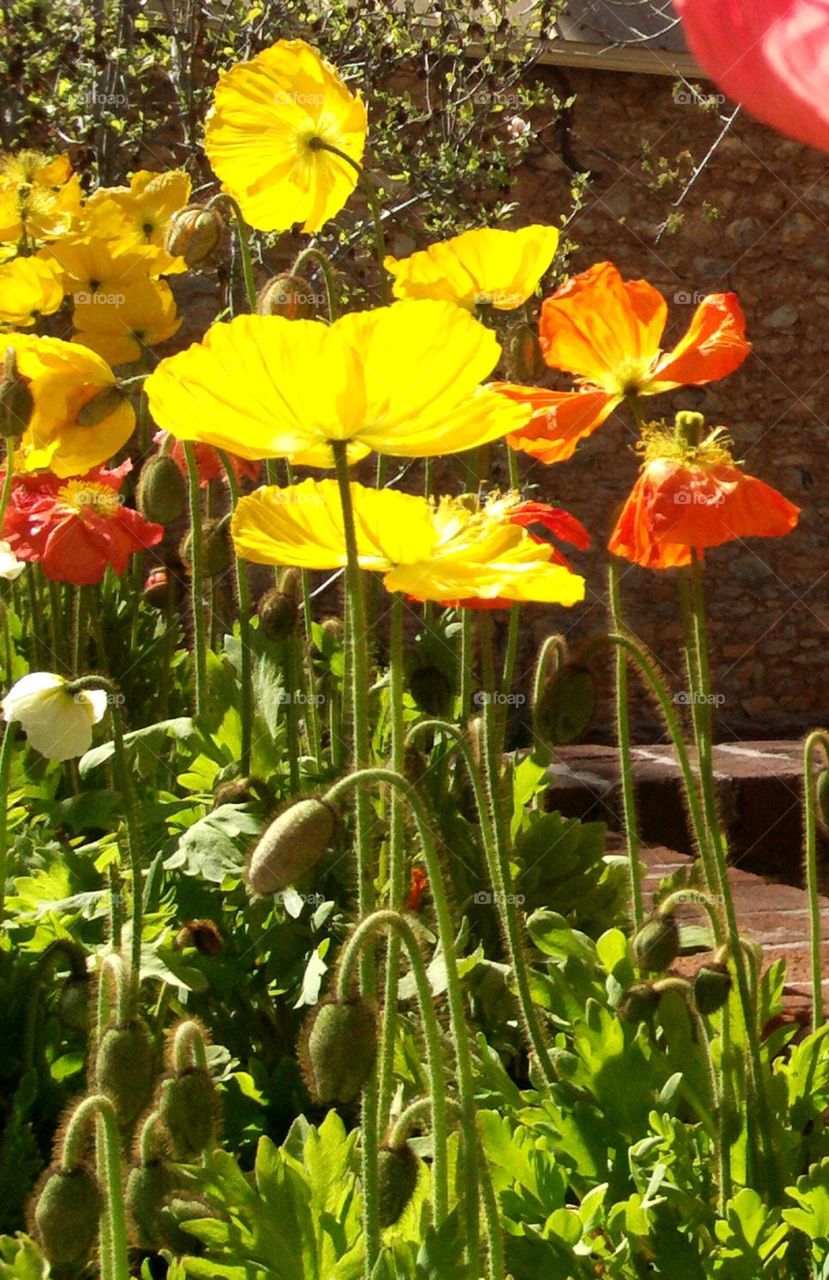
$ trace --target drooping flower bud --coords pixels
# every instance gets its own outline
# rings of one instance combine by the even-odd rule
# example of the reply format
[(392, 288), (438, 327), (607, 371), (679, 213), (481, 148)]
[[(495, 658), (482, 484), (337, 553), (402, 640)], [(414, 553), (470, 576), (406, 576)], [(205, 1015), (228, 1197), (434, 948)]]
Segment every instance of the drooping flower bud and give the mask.
[(96, 1078), (100, 1089), (111, 1098), (121, 1126), (128, 1127), (147, 1106), (151, 1097), (155, 1073), (155, 1057), (148, 1029), (142, 1020), (136, 1018), (124, 1026), (111, 1025), (101, 1037), (96, 1057)]
[(170, 255), (182, 257), (187, 265), (191, 267), (203, 262), (218, 246), (225, 232), (226, 224), (219, 210), (214, 207), (208, 208), (196, 205), (188, 205), (174, 213), (167, 227), (165, 246)]
[(254, 794), (250, 784), (251, 780), (246, 778), (230, 778), (220, 783), (214, 790), (212, 808), (215, 809), (225, 804), (238, 804), (249, 803), (254, 800)]
[(318, 1005), (307, 1020), (300, 1048), (300, 1058), (308, 1090), (319, 1104), (350, 1103), (358, 1098), (374, 1067), (377, 1051), (377, 1020), (374, 1008), (361, 996), (345, 1000), (331, 999)]
[(198, 919), (187, 922), (177, 933), (174, 942), (174, 949), (181, 950), (191, 947), (205, 955), (217, 955), (223, 950), (224, 944), (220, 931), (214, 922), (208, 919)]
[[(228, 526), (225, 519), (218, 520), (208, 519), (202, 523), (202, 570), (205, 575), (211, 577), (224, 572), (230, 565), (233, 553)], [(180, 544), (179, 554), (183, 563), (188, 569), (192, 569), (192, 530), (188, 530)]]
[(117, 385), (113, 384), (100, 390), (83, 405), (76, 415), (76, 423), (80, 426), (91, 428), (99, 425), (108, 419), (119, 407), (128, 398), (126, 392)]
[(0, 435), (11, 438), (16, 438), (22, 435), (29, 423), (34, 409), (34, 401), (30, 388), (30, 382), (18, 372), (15, 349), (8, 347), (5, 354), (2, 376), (0, 378)]
[(333, 805), (318, 797), (306, 797), (295, 802), (275, 818), (266, 829), (251, 854), (246, 871), (246, 879), (252, 890), (259, 896), (270, 896), (295, 884), (318, 864), (334, 839), (339, 823), (339, 816)]
[(522, 321), (512, 330), (507, 339), (507, 362), (510, 379), (520, 383), (535, 383), (548, 372), (548, 367), (544, 361), (538, 337), (531, 327)]
[(57, 1014), (63, 1026), (73, 1031), (85, 1032), (89, 1029), (92, 982), (88, 975), (78, 976), (70, 974), (63, 983), (58, 999)]
[(640, 968), (663, 973), (677, 957), (680, 951), (680, 935), (676, 918), (671, 914), (661, 916), (659, 915), (646, 922), (633, 939), (633, 952), (637, 964)]
[(302, 277), (288, 273), (281, 273), (269, 279), (258, 293), (256, 301), (256, 313), (265, 316), (281, 316), (288, 319), (299, 319), (314, 318), (317, 296), (309, 282)]
[(286, 592), (279, 587), (273, 587), (260, 598), (257, 607), (260, 628), (270, 640), (281, 641), (293, 634), (296, 629), (299, 615), (297, 597), (291, 592)]
[(414, 1194), (419, 1174), (420, 1164), (410, 1144), (406, 1142), (401, 1145), (382, 1144), (378, 1152), (379, 1175), (378, 1188), (379, 1210), (379, 1223), (382, 1228), (390, 1227), (398, 1221)]
[(449, 680), (439, 668), (433, 665), (424, 665), (414, 669), (409, 679), (409, 689), (414, 700), (420, 709), (428, 715), (434, 717), (443, 717), (449, 709), (452, 697), (452, 690)]
[(161, 1157), (134, 1166), (130, 1171), (125, 1188), (125, 1205), (134, 1228), (135, 1242), (139, 1249), (157, 1251), (167, 1243), (162, 1224), (161, 1211), (166, 1201), (175, 1189), (176, 1180), (170, 1164)]
[(145, 581), (143, 593), (145, 602), (149, 607), (160, 610), (164, 610), (167, 604), (171, 581), (173, 585), (173, 599), (176, 599), (178, 592), (175, 579), (171, 579), (166, 568), (160, 566), (153, 569), (148, 575)]
[(170, 1135), (174, 1153), (179, 1160), (191, 1162), (208, 1148), (214, 1140), (217, 1126), (218, 1104), (216, 1087), (210, 1074), (202, 1068), (193, 1066), (162, 1082), (158, 1106), (158, 1111)]
[(700, 1013), (708, 1015), (718, 1012), (726, 1003), (732, 987), (732, 978), (726, 964), (714, 961), (707, 961), (700, 967), (693, 979), (693, 990), (694, 1000)]
[(639, 1023), (647, 1021), (652, 1017), (660, 1001), (660, 993), (648, 982), (636, 982), (629, 987), (624, 994), (617, 1010), (618, 1016), (622, 1021), (633, 1023)]
[(545, 680), (533, 711), (535, 731), (542, 740), (552, 746), (561, 746), (582, 740), (594, 718), (597, 700), (596, 680), (591, 670), (586, 666), (575, 663), (566, 663)]
[(173, 523), (183, 516), (186, 505), (186, 481), (179, 467), (170, 455), (157, 454), (148, 459), (142, 469), (136, 495), (137, 505), (141, 513), (147, 520), (165, 525)]
[(86, 1262), (90, 1256), (98, 1232), (102, 1203), (100, 1187), (92, 1173), (83, 1164), (69, 1170), (54, 1165), (46, 1174), (36, 1199), (33, 1216), (36, 1235), (52, 1268), (56, 1270)]

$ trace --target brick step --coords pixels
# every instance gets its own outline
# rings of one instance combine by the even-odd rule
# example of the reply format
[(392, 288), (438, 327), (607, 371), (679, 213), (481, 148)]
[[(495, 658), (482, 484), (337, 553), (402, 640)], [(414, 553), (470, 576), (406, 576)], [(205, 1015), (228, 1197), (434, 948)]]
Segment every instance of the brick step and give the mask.
[[(789, 885), (772, 883), (758, 875), (732, 867), (729, 875), (740, 932), (763, 946), (764, 966), (782, 957), (786, 964), (785, 1009), (786, 1018), (806, 1024), (809, 1018), (811, 1003), (810, 997), (809, 920), (807, 896), (804, 891)], [(693, 860), (688, 854), (660, 846), (642, 846), (641, 859), (645, 866), (643, 885), (646, 903), (650, 904), (660, 881), (689, 866)], [(829, 974), (829, 897), (820, 898), (822, 926), (822, 972)], [(690, 904), (680, 906), (676, 915), (681, 924), (705, 924), (705, 918), (699, 909)], [(672, 968), (690, 975), (698, 968), (701, 956), (682, 957)], [(623, 840), (612, 835), (608, 841), (610, 851), (622, 852)], [(829, 975), (822, 981), (825, 1004), (829, 1007)]]
[[(723, 820), (728, 836), (732, 863), (748, 871), (797, 886), (802, 884), (802, 743), (772, 740), (718, 745), (714, 747), (714, 766)], [(623, 831), (623, 812), (617, 748), (590, 745), (558, 748), (551, 772), (551, 784), (546, 800), (547, 807), (571, 816), (605, 821), (611, 830)], [(681, 774), (672, 748), (664, 743), (633, 748), (634, 772), (640, 833), (645, 843), (690, 853), (694, 852), (682, 795)], [(819, 855), (824, 868), (829, 862), (829, 841), (819, 836)], [(829, 875), (822, 886), (829, 888)]]

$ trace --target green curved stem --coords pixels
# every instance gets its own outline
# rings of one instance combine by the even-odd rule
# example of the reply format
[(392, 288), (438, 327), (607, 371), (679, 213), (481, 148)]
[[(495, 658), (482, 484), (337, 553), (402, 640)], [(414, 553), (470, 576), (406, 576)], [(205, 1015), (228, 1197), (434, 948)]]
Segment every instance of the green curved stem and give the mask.
[(326, 296), (326, 303), (330, 322), (337, 320), (338, 312), (336, 283), (333, 270), (329, 259), (323, 251), (310, 245), (299, 253), (291, 269), (291, 274), (300, 274), (305, 263), (311, 261), (315, 262), (320, 269), (323, 279)]
[[(429, 1102), (434, 1143), (433, 1188), (435, 1225), (439, 1225), (448, 1214), (448, 1191), (447, 1150), (448, 1128), (440, 1026), (435, 1011), (428, 976), (416, 934), (409, 923), (395, 910), (379, 910), (359, 924), (345, 948), (337, 980), (337, 994), (340, 999), (346, 998), (352, 986), (354, 968), (362, 948), (373, 942), (377, 934), (388, 929), (405, 948), (409, 958), (418, 998), (423, 1026), (430, 1091)], [(410, 1107), (396, 1122), (392, 1132), (396, 1133), (403, 1117), (411, 1112)], [(392, 999), (397, 1003), (396, 988)]]
[[(416, 789), (401, 776), (388, 769), (375, 768), (363, 770), (348, 776), (334, 785), (325, 798), (334, 804), (351, 790), (366, 791), (379, 785), (388, 785), (399, 789), (412, 812), (418, 831), (435, 908), (439, 936), (444, 956), (450, 1020), (458, 1074), (458, 1091), (464, 1130), (476, 1134), (476, 1115), (471, 1050), (455, 947), (453, 924), (435, 841), (424, 804)], [(471, 1275), (478, 1275), (480, 1248), (478, 1204), (479, 1166), (477, 1143), (470, 1143), (464, 1167), (464, 1217), (467, 1246)]]
[[(617, 648), (615, 654), (615, 698), (616, 720), (629, 874), (630, 894), (634, 931), (639, 932), (644, 920), (644, 911), (637, 812), (634, 785), (628, 682), (628, 656), (622, 649)], [(608, 572), (610, 608), (613, 630), (620, 633), (624, 631), (621, 610), (619, 563), (615, 557), (610, 557)]]
[[(385, 992), (380, 1047), (378, 1109), (381, 1128), (388, 1116), (392, 1098), (394, 1054), (397, 1017), (397, 993), (400, 963), (400, 936), (394, 930), (390, 936), (386, 955)], [(389, 659), (389, 710), (391, 734), (391, 769), (402, 774), (404, 763), (403, 666), (403, 597), (398, 593), (392, 593), (391, 600)], [(388, 903), (393, 912), (402, 908), (404, 890), (405, 848), (404, 806), (400, 794), (392, 791), (389, 838), (389, 878)]]
[(248, 228), (238, 202), (226, 192), (222, 192), (207, 203), (208, 208), (218, 203), (225, 203), (230, 209), (233, 215), (241, 256), (243, 278), (248, 308), (251, 312), (255, 311), (256, 301), (256, 289)]
[(183, 1074), (191, 1065), (203, 1071), (208, 1071), (208, 1063), (204, 1031), (200, 1023), (191, 1019), (180, 1023), (175, 1031), (172, 1047), (172, 1058), (173, 1068), (176, 1074)]
[[(240, 712), (242, 733), (240, 767), (243, 776), (248, 776), (251, 767), (253, 706), (252, 667), (250, 641), (251, 597), (246, 563), (234, 553), (235, 575), (240, 633), (240, 670), (241, 704)], [(217, 450), (225, 472), (230, 496), (231, 510), (235, 511), (239, 497), (239, 488), (237, 478), (229, 457), (224, 450)]]
[(810, 950), (812, 997), (812, 1028), (815, 1032), (823, 1023), (823, 1003), (821, 963), (821, 919), (818, 886), (816, 835), (816, 786), (814, 776), (814, 763), (816, 750), (821, 749), (829, 766), (829, 732), (817, 730), (807, 736), (804, 746), (804, 819), (805, 837), (804, 870), (809, 904), (810, 922)]
[(542, 644), (534, 669), (532, 703), (534, 710), (540, 700), (546, 679), (563, 665), (567, 661), (568, 653), (567, 645), (563, 636), (557, 634), (546, 637)]
[[(548, 1088), (556, 1077), (533, 1001), (529, 972), (523, 949), (522, 931), (513, 890), (508, 832), (503, 810), (501, 769), (502, 751), (498, 711), (494, 701), (495, 678), (492, 652), (491, 617), (485, 612), (480, 619), (482, 656), (485, 685), (483, 711), (484, 741), (484, 775), (486, 791), (486, 808), (491, 817), (488, 823), (482, 823), (483, 842), (490, 877), (507, 945), (507, 950), (516, 986), (525, 1034)], [(472, 784), (478, 804), (477, 784), (473, 778)]]
[(6, 882), (8, 873), (8, 810), (9, 782), (12, 758), (14, 747), (15, 730), (11, 723), (6, 723), (0, 747), (0, 816), (0, 925), (5, 915)]
[(195, 711), (197, 715), (204, 713), (207, 707), (207, 646), (204, 609), (203, 552), (201, 501), (198, 472), (193, 444), (186, 440), (184, 447), (187, 468), (189, 508), (191, 531), (191, 609), (193, 621), (195, 692)]
[(6, 443), (5, 471), (2, 489), (0, 492), (0, 530), (2, 530), (4, 518), (12, 492), (14, 475), (14, 447), (12, 438), (7, 436)]
[(101, 1093), (85, 1098), (76, 1109), (67, 1126), (63, 1141), (60, 1160), (62, 1168), (68, 1171), (81, 1164), (90, 1126), (94, 1123), (98, 1176), (104, 1190), (104, 1198), (100, 1222), (101, 1240), (101, 1280), (129, 1280), (128, 1238), (121, 1177), (120, 1137), (115, 1109), (110, 1099)]
[(374, 230), (375, 253), (378, 261), (380, 280), (381, 295), (384, 303), (389, 304), (392, 299), (391, 285), (384, 266), (386, 250), (380, 202), (368, 176), (362, 166), (346, 153), (335, 146), (326, 142), (319, 138), (312, 138), (310, 145), (312, 150), (322, 150), (334, 155), (343, 161), (356, 173), (359, 187), (367, 199), (371, 212)]

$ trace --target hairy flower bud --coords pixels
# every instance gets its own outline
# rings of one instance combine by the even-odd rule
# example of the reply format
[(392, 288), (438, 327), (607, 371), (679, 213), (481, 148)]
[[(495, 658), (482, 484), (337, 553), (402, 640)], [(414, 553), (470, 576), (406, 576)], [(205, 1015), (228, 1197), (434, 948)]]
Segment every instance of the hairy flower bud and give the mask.
[(314, 318), (316, 296), (309, 282), (302, 277), (288, 273), (281, 273), (269, 279), (258, 293), (256, 301), (256, 313), (265, 316), (281, 316), (288, 319), (299, 319)]
[(545, 680), (533, 711), (535, 731), (543, 741), (553, 746), (565, 745), (582, 740), (593, 720), (596, 708), (597, 694), (595, 677), (588, 667), (575, 663), (566, 663)]
[(677, 922), (673, 915), (656, 916), (646, 922), (633, 939), (633, 951), (637, 965), (641, 968), (661, 972), (667, 969), (680, 953), (680, 937)]
[(142, 469), (136, 495), (137, 506), (147, 520), (165, 525), (173, 523), (183, 516), (186, 505), (186, 482), (179, 467), (170, 455), (156, 454), (145, 463)]
[(297, 599), (292, 592), (286, 592), (276, 586), (265, 593), (257, 604), (257, 614), (261, 629), (270, 640), (281, 641), (293, 634), (296, 629), (299, 615)]
[(694, 1000), (700, 1013), (708, 1015), (718, 1012), (725, 1004), (732, 988), (732, 978), (726, 964), (708, 960), (699, 969), (693, 979), (693, 990)]
[(201, 1067), (192, 1067), (162, 1082), (158, 1104), (158, 1111), (170, 1135), (174, 1153), (179, 1160), (191, 1162), (211, 1146), (216, 1134), (218, 1105), (216, 1087), (209, 1073)]
[(168, 1162), (160, 1158), (136, 1165), (130, 1170), (125, 1189), (125, 1205), (133, 1225), (136, 1245), (141, 1249), (156, 1251), (165, 1245), (166, 1239), (161, 1220), (161, 1211), (167, 1199), (175, 1189), (175, 1175)]
[(648, 982), (636, 982), (629, 987), (624, 994), (617, 1010), (619, 1018), (623, 1021), (631, 1023), (638, 1023), (648, 1021), (656, 1010), (660, 1000), (660, 993)]
[(191, 267), (203, 262), (218, 246), (225, 231), (226, 223), (216, 207), (208, 208), (196, 205), (188, 205), (174, 213), (167, 227), (165, 247), (171, 255), (183, 258), (186, 264)]
[[(228, 527), (225, 520), (207, 519), (202, 524), (202, 572), (208, 576), (215, 576), (225, 571), (230, 565), (233, 553)], [(188, 530), (180, 544), (179, 554), (183, 563), (188, 569), (192, 570), (192, 530)]]
[(334, 838), (339, 822), (339, 816), (333, 805), (318, 797), (308, 797), (296, 801), (275, 818), (266, 829), (251, 854), (246, 871), (247, 882), (258, 896), (268, 896), (294, 885), (320, 861)]
[(409, 679), (409, 688), (412, 696), (419, 708), (429, 716), (441, 717), (447, 714), (451, 705), (452, 689), (449, 680), (439, 668), (433, 665), (416, 667)]
[(143, 1021), (137, 1018), (124, 1026), (110, 1025), (101, 1038), (96, 1057), (96, 1077), (99, 1088), (111, 1098), (121, 1125), (127, 1127), (138, 1117), (148, 1104), (151, 1096), (155, 1073), (155, 1057), (148, 1029)]
[(309, 1092), (319, 1104), (350, 1103), (358, 1098), (373, 1069), (377, 1052), (377, 1021), (375, 1009), (361, 996), (344, 1000), (331, 999), (320, 1004), (312, 1013), (306, 1023), (300, 1050), (300, 1058)]
[(186, 922), (177, 933), (174, 942), (174, 949), (181, 950), (192, 947), (204, 955), (217, 955), (223, 950), (224, 943), (220, 932), (214, 921), (207, 919), (197, 919)]
[(414, 1194), (419, 1174), (420, 1163), (410, 1145), (406, 1142), (399, 1146), (382, 1145), (378, 1153), (379, 1173), (378, 1193), (379, 1203), (379, 1223), (382, 1228), (390, 1227), (398, 1221)]
[(102, 1198), (97, 1179), (82, 1165), (66, 1170), (54, 1165), (47, 1173), (37, 1196), (33, 1216), (36, 1234), (52, 1268), (58, 1269), (86, 1262), (90, 1256), (98, 1230), (102, 1204)]
[(11, 438), (16, 438), (22, 435), (28, 425), (34, 409), (34, 401), (30, 388), (30, 381), (18, 372), (15, 350), (9, 346), (5, 354), (2, 376), (0, 376), (0, 435)]
[(68, 975), (63, 984), (58, 999), (57, 1011), (58, 1017), (63, 1026), (73, 1031), (86, 1032), (89, 1027), (92, 982), (87, 975), (80, 976)]
[(102, 389), (90, 398), (81, 408), (76, 415), (76, 423), (80, 426), (92, 428), (101, 424), (113, 414), (128, 397), (125, 391), (118, 386), (113, 384)]

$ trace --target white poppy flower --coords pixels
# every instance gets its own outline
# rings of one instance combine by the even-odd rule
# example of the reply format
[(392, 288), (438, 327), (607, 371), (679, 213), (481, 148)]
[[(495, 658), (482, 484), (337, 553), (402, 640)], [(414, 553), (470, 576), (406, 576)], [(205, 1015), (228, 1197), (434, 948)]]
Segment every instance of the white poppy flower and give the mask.
[(94, 689), (70, 693), (67, 688), (68, 682), (61, 676), (46, 672), (29, 673), (15, 683), (0, 705), (6, 720), (20, 723), (31, 745), (47, 758), (60, 761), (81, 756), (90, 748), (92, 740), (92, 726), (103, 718), (107, 707), (107, 693), (103, 690)]
[(11, 581), (16, 579), (22, 572), (25, 566), (23, 562), (18, 560), (11, 549), (10, 544), (4, 540), (0, 540), (0, 579)]

